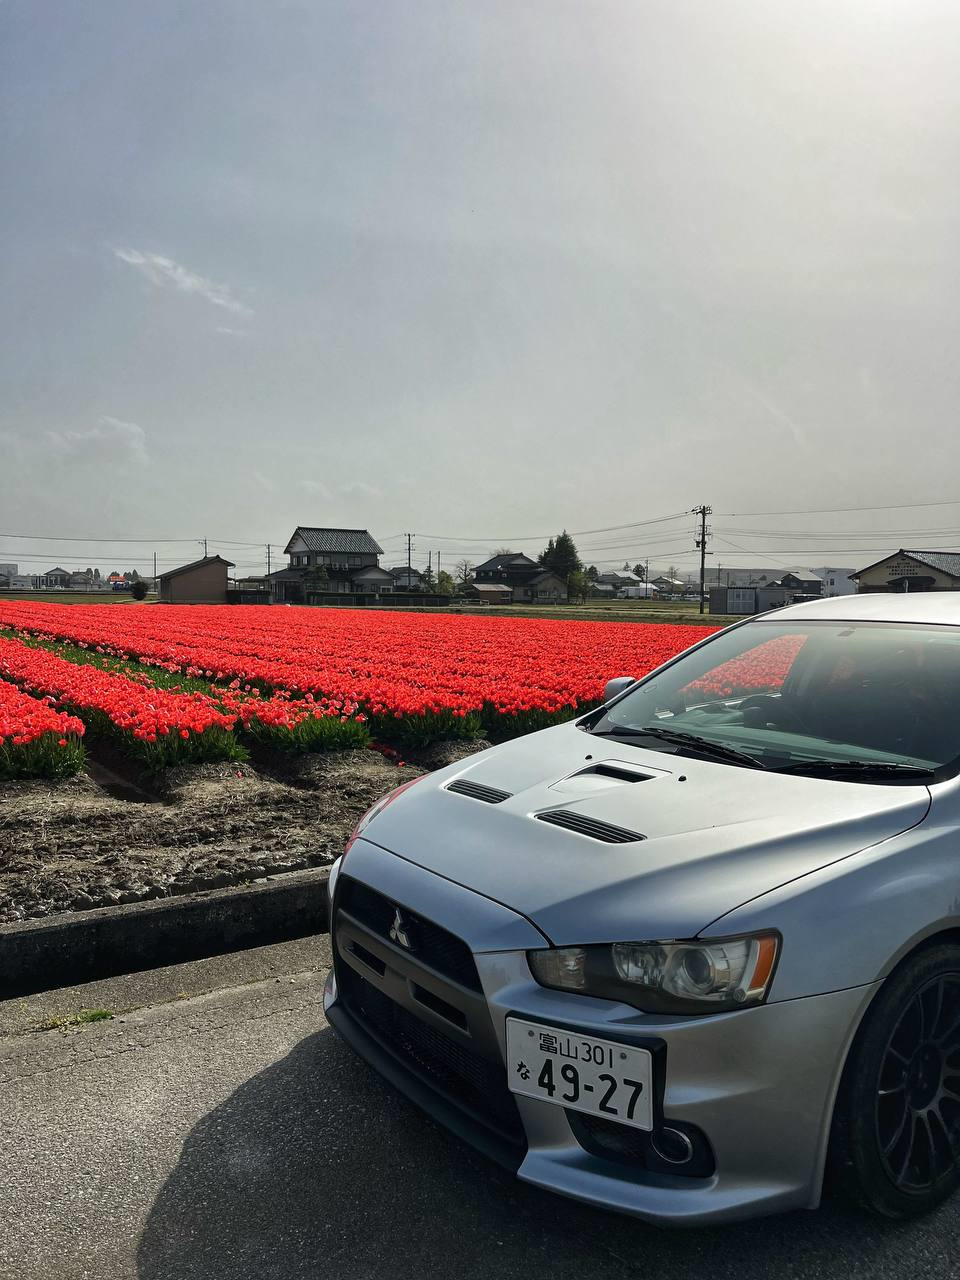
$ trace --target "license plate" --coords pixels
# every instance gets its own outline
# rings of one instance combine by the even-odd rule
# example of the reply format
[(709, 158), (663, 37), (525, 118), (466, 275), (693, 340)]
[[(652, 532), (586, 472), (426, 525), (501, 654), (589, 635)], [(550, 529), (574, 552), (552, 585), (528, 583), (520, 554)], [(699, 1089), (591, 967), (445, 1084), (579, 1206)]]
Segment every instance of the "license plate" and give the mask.
[(653, 1129), (652, 1074), (652, 1056), (648, 1050), (580, 1034), (543, 1024), (508, 1018), (506, 1024), (508, 1083), (512, 1092), (649, 1131)]

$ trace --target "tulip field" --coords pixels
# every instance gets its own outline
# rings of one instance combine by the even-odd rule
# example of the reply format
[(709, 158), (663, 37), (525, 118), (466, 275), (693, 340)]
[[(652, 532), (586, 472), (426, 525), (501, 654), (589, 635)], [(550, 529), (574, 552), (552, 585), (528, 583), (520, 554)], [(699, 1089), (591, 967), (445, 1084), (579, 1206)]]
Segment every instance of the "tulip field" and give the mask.
[(139, 766), (155, 770), (183, 762), (244, 759), (258, 745), (298, 753), (379, 743), (397, 748), (457, 737), (500, 740), (568, 719), (599, 702), (606, 679), (615, 674), (641, 675), (709, 633), (703, 627), (419, 614), (386, 611), (297, 609), (257, 606), (64, 605), (15, 600), (0, 604), (0, 777), (57, 775), (82, 767), (82, 742), (104, 742)]

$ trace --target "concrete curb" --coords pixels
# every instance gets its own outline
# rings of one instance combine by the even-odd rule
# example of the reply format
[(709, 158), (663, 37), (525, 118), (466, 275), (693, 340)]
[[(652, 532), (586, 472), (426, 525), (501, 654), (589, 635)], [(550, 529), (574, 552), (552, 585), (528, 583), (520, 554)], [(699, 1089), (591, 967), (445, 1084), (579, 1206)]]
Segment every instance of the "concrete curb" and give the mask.
[(0, 927), (0, 1000), (237, 951), (328, 931), (327, 886), (329, 867), (282, 874), (250, 885), (66, 914)]

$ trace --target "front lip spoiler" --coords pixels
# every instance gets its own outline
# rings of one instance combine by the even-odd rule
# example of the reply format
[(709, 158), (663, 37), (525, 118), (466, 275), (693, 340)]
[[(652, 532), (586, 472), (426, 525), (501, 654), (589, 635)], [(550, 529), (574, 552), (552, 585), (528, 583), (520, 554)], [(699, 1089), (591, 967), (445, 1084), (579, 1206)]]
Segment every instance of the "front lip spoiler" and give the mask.
[(484, 1125), (474, 1120), (459, 1107), (449, 1101), (433, 1087), (422, 1081), (362, 1026), (343, 1006), (338, 999), (326, 1009), (327, 1020), (352, 1049), (409, 1100), (445, 1128), (513, 1174), (517, 1173), (526, 1155), (526, 1145), (520, 1146), (501, 1137)]

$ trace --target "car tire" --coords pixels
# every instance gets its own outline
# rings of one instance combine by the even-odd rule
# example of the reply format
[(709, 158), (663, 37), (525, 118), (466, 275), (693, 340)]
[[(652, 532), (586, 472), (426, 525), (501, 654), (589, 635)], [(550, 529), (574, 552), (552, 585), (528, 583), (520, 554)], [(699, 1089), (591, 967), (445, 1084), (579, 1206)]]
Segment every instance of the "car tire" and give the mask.
[(960, 1186), (960, 946), (937, 944), (912, 956), (891, 975), (874, 1000), (855, 1039), (842, 1076), (831, 1138), (829, 1180), (873, 1213), (898, 1220), (915, 1217), (935, 1209)]

